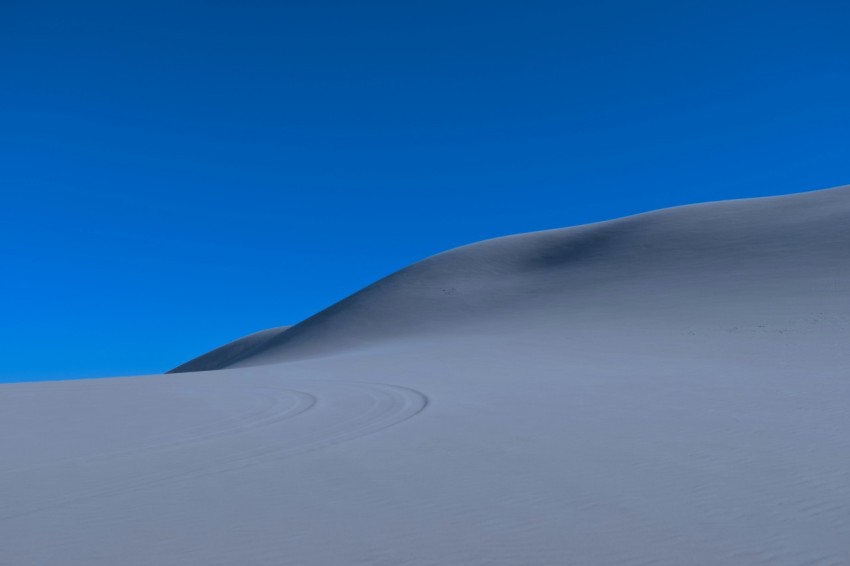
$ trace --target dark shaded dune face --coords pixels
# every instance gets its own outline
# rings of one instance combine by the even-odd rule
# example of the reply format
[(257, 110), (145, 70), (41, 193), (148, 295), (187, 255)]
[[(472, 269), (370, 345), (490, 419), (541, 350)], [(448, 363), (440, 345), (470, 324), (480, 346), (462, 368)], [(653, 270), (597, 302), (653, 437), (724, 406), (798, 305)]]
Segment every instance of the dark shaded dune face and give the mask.
[(575, 229), (568, 235), (555, 233), (545, 237), (541, 237), (539, 242), (525, 254), (520, 254), (517, 260), (517, 270), (532, 272), (536, 270), (548, 270), (568, 267), (581, 263), (587, 263), (605, 257), (606, 253), (611, 253), (621, 243), (625, 227), (609, 224), (583, 229)]
[(261, 336), (225, 355), (209, 356), (203, 363), (185, 364), (178, 371), (255, 365), (327, 355), (418, 336), (444, 335), (460, 328), (488, 330), (493, 328), (542, 324), (550, 328), (575, 316), (603, 316), (614, 311), (617, 317), (686, 316), (691, 313), (709, 314), (721, 305), (728, 310), (769, 309), (773, 303), (833, 295), (843, 305), (850, 273), (850, 188), (844, 187), (798, 195), (703, 204), (674, 208), (596, 224), (488, 240), (441, 253), (391, 275), (287, 330)]
[(287, 325), (257, 332), (233, 341), (189, 361), (171, 370), (166, 373), (178, 373), (213, 370), (229, 366), (261, 350), (269, 343), (271, 339), (289, 329)]

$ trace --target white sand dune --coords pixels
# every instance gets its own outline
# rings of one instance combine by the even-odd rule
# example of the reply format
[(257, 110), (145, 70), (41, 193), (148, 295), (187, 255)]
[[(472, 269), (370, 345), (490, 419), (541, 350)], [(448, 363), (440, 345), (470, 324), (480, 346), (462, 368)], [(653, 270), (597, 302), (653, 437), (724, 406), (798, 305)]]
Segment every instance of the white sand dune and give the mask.
[(198, 564), (377, 565), (850, 564), (850, 187), (794, 195), (680, 207), (592, 225), (495, 239), (445, 252), (404, 269), (293, 327), (272, 329), (233, 342), (160, 376), (0, 385), (0, 564)]

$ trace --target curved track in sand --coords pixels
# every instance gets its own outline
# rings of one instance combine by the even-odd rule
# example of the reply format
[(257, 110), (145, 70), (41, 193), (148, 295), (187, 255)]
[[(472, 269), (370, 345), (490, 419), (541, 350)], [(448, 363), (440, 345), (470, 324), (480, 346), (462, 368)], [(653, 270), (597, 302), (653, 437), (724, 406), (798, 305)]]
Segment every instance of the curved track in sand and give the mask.
[[(138, 491), (173, 482), (187, 481), (262, 465), (329, 447), (382, 431), (413, 417), (427, 406), (428, 398), (420, 392), (409, 388), (379, 383), (324, 381), (319, 380), (296, 384), (297, 389), (267, 383), (253, 384), (232, 380), (211, 382), (223, 396), (249, 394), (253, 399), (250, 410), (226, 415), (216, 420), (206, 419), (194, 426), (184, 427), (167, 436), (145, 437), (119, 449), (95, 451), (80, 457), (68, 457), (25, 467), (14, 467), (0, 470), (0, 479), (44, 483), (36, 500), (31, 497), (24, 501), (0, 501), (0, 523), (68, 505), (94, 502), (98, 499)], [(69, 471), (81, 477), (74, 492), (59, 491), (52, 488), (50, 478)], [(168, 418), (168, 415), (150, 415), (150, 419)], [(86, 407), (80, 406), (77, 412), (84, 415)], [(125, 437), (132, 439), (132, 432)]]

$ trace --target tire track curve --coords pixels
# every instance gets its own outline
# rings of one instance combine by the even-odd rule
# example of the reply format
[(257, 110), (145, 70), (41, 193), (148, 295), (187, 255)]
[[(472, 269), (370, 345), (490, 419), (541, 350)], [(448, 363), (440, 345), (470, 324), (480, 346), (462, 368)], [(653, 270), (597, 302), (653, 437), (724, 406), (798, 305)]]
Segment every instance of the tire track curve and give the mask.
[[(0, 522), (7, 521), (66, 506), (148, 489), (176, 482), (189, 481), (218, 474), (238, 472), (256, 466), (269, 464), (343, 443), (390, 428), (416, 416), (428, 406), (430, 400), (422, 392), (402, 386), (379, 383), (314, 380), (307, 384), (314, 392), (263, 385), (256, 390), (275, 392), (275, 402), (257, 418), (225, 429), (210, 431), (173, 441), (94, 456), (85, 463), (95, 473), (101, 468), (120, 461), (124, 464), (143, 458), (135, 469), (153, 468), (132, 478), (110, 482), (108, 469), (105, 484), (95, 480), (92, 488), (48, 498), (40, 503), (7, 507), (0, 502)], [(175, 461), (159, 466), (155, 461), (165, 453), (171, 453)], [(237, 441), (241, 443), (216, 451), (216, 443)], [(289, 398), (291, 403), (284, 403), (283, 398)]]

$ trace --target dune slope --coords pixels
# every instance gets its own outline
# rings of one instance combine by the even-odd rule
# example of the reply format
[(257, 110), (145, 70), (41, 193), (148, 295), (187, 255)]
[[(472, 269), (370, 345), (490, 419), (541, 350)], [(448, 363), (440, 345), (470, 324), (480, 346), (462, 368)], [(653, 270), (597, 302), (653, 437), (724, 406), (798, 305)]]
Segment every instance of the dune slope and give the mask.
[(611, 301), (618, 315), (638, 309), (642, 317), (649, 308), (692, 307), (706, 295), (735, 302), (741, 308), (798, 295), (832, 291), (833, 282), (850, 269), (847, 260), (850, 243), (850, 188), (842, 188), (781, 197), (702, 204), (658, 211), (596, 224), (499, 238), (461, 247), (426, 259), (381, 280), (284, 332), (274, 332), (248, 350), (241, 347), (250, 336), (225, 347), (230, 355), (222, 356), (222, 348), (175, 368), (175, 372), (252, 365), (317, 356), (406, 338), (445, 334), (461, 327), (500, 325), (500, 319), (550, 318), (565, 321), (589, 302), (596, 309)]
[(165, 376), (0, 385), (0, 548), (0, 564), (290, 564), (294, 565), (827, 564), (850, 564), (850, 411), (850, 187), (780, 197), (704, 204), (658, 211), (603, 223), (495, 239), (444, 252), (389, 276), (293, 327), (262, 331), (192, 360)]

